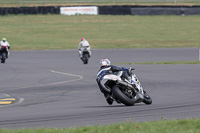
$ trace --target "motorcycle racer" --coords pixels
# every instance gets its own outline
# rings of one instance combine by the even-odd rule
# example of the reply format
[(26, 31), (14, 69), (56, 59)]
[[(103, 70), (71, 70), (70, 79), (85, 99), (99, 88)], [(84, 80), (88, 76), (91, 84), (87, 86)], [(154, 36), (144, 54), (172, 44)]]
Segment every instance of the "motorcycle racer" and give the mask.
[(89, 43), (85, 38), (81, 38), (81, 40), (78, 47), (79, 53), (79, 57), (82, 58), (83, 56), (83, 51), (85, 47), (86, 47), (89, 53), (89, 58), (91, 55), (90, 44)]
[(123, 73), (121, 77), (124, 80), (130, 80), (130, 76), (128, 76), (132, 74), (132, 70), (134, 69), (130, 68), (129, 69), (122, 67), (118, 67), (110, 64), (112, 63), (107, 59), (102, 59), (100, 62), (100, 70), (98, 71), (97, 78), (96, 80), (101, 92), (103, 93), (105, 97), (108, 104), (111, 105), (112, 105), (113, 101), (114, 101), (110, 94), (107, 93), (109, 92), (104, 91), (104, 90), (101, 85), (100, 82), (101, 78), (106, 75), (109, 74), (114, 74), (120, 71), (123, 71)]
[(0, 42), (0, 50), (2, 46), (6, 46), (8, 49), (8, 54), (6, 55), (7, 59), (9, 54), (10, 45), (6, 39), (5, 37), (1, 39), (3, 40), (1, 41)]

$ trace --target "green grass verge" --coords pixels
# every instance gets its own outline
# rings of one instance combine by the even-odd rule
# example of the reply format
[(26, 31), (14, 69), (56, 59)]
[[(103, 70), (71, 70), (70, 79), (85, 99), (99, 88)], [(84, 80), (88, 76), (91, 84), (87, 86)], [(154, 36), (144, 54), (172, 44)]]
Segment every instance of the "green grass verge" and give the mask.
[(48, 129), (44, 128), (36, 129), (20, 129), (16, 130), (8, 129), (0, 129), (0, 133), (199, 133), (200, 131), (200, 119), (186, 119), (184, 120), (166, 120), (151, 122), (135, 122), (137, 123), (128, 122), (117, 124), (108, 125), (104, 126), (98, 126), (100, 125), (95, 126), (91, 126), (75, 128), (59, 129), (53, 128)]
[(5, 7), (22, 6), (59, 6), (63, 5), (67, 6), (72, 5), (190, 5), (198, 5), (200, 4), (199, 0), (170, 0), (155, 0), (146, 1), (136, 0), (83, 0), (79, 1), (69, 0), (28, 0), (0, 0), (0, 5)]
[(129, 63), (131, 62), (127, 63), (129, 62), (119, 63), (113, 63), (116, 64), (124, 64), (128, 65), (137, 64), (200, 64), (200, 61), (163, 61), (159, 62), (135, 62)]
[(7, 16), (0, 16), (0, 32), (0, 38), (6, 37), (9, 42), (14, 50), (27, 50), (50, 49), (77, 49), (80, 38), (84, 37), (90, 42), (92, 49), (123, 48), (151, 48), (160, 47), (164, 48), (175, 47), (200, 47), (200, 25), (199, 27), (200, 20), (200, 16), (135, 16), (127, 15), (123, 16), (111, 15), (99, 15), (95, 16), (85, 15), (74, 16), (54, 15), (19, 15), (17, 16), (11, 15)]

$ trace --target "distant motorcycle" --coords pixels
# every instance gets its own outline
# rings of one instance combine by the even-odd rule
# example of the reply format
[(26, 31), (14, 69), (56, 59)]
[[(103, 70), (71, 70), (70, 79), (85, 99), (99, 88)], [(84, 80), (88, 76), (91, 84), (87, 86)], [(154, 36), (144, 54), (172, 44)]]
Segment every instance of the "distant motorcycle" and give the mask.
[(6, 60), (8, 55), (8, 47), (6, 46), (1, 46), (0, 51), (0, 55), (1, 63), (5, 63)]
[[(140, 83), (135, 74), (132, 73), (130, 77), (130, 81), (126, 80), (122, 80), (122, 78), (121, 77), (123, 72), (121, 71), (120, 71), (116, 74), (110, 74), (102, 75), (101, 77), (101, 73), (98, 73), (97, 76), (97, 81), (107, 93), (109, 93), (112, 99), (118, 103), (122, 103), (127, 106), (132, 106), (136, 103), (144, 102), (146, 104), (150, 104), (152, 103), (152, 99), (151, 98), (147, 93), (148, 92), (144, 91)], [(138, 100), (135, 100), (136, 99)]]
[(87, 46), (85, 47), (84, 48), (82, 52), (82, 56), (81, 60), (82, 60), (84, 64), (88, 64), (88, 61), (90, 57), (89, 51), (87, 49), (88, 47)]

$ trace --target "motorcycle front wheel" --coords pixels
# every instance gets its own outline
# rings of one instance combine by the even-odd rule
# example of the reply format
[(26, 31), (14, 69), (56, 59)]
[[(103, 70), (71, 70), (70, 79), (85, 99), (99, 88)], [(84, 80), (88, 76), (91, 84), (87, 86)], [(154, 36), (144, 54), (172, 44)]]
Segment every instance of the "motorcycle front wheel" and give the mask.
[(146, 104), (152, 104), (152, 100), (150, 96), (145, 92), (144, 93), (144, 98), (143, 102)]
[(114, 85), (112, 88), (112, 90), (114, 97), (120, 101), (122, 103), (127, 106), (133, 106), (135, 103), (135, 99), (134, 98), (130, 98), (123, 93), (123, 91), (121, 91), (118, 85)]

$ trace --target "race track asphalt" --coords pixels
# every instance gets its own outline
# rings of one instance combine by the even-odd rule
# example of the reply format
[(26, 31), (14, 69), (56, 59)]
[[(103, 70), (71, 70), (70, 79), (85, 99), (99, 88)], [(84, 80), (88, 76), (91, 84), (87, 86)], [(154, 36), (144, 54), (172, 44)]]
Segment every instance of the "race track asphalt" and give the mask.
[(129, 107), (115, 103), (111, 106), (107, 104), (95, 81), (97, 72), (99, 69), (99, 61), (103, 58), (108, 58), (112, 63), (129, 62), (162, 61), (185, 60), (198, 60), (199, 48), (157, 48), (155, 49), (110, 49), (92, 50), (92, 56), (89, 61), (89, 64), (84, 65), (79, 58), (77, 50), (56, 50), (34, 51), (11, 51), (11, 55), (5, 64), (0, 64), (0, 93), (4, 95), (7, 94), (17, 99), (16, 103), (0, 107), (0, 128), (39, 128), (41, 127), (62, 128), (91, 125), (102, 125), (127, 121), (152, 121), (164, 119), (179, 119), (200, 117), (200, 65), (120, 65), (118, 66), (132, 67), (136, 68), (135, 73), (142, 84), (144, 89), (149, 93), (153, 101), (152, 105), (146, 105), (142, 103)]

